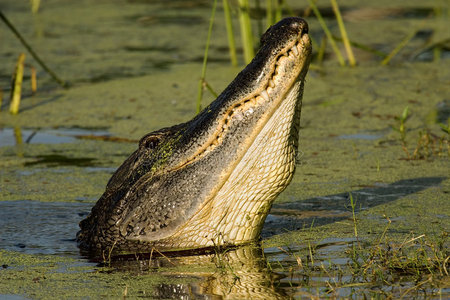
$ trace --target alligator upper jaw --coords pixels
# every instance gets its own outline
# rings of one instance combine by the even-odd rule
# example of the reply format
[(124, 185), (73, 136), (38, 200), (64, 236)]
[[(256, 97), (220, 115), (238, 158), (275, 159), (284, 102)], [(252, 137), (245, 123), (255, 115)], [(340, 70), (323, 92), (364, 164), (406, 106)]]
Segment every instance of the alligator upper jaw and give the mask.
[[(178, 162), (173, 165), (173, 169), (179, 169), (199, 159), (213, 151), (216, 147), (222, 143), (224, 138), (231, 126), (250, 114), (259, 117), (252, 113), (258, 108), (264, 108), (264, 114), (258, 116), (262, 119), (267, 119), (272, 115), (295, 82), (303, 80), (307, 72), (311, 55), (311, 43), (308, 33), (308, 25), (302, 18), (287, 18), (273, 26), (265, 33), (261, 39), (262, 46), (253, 60), (233, 81), (220, 96), (191, 121), (191, 125), (187, 129), (185, 136), (189, 137), (196, 135), (196, 139), (186, 140), (182, 150), (183, 156), (178, 158)], [(260, 125), (265, 121), (259, 120)]]

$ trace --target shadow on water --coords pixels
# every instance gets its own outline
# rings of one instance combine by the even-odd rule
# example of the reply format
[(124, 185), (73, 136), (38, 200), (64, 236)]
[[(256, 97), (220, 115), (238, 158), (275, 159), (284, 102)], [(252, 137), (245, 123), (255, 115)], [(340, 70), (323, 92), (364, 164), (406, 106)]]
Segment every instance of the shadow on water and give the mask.
[[(58, 100), (63, 96), (61, 95), (57, 95), (55, 96), (46, 98), (45, 100), (42, 100), (38, 102), (28, 101), (23, 101), (22, 105), (21, 103), (20, 111), (23, 112), (34, 109), (34, 108), (53, 103), (54, 102)], [(9, 103), (6, 103), (2, 105), (2, 109), (5, 109), (8, 104), (9, 106)], [(29, 98), (25, 100), (30, 100), (30, 98)]]
[(39, 155), (35, 157), (37, 159), (34, 161), (24, 163), (25, 166), (33, 166), (37, 165), (44, 164), (50, 167), (55, 166), (70, 166), (87, 167), (91, 167), (96, 165), (96, 159), (92, 158), (82, 157), (75, 158), (62, 155), (54, 154), (47, 155)]
[[(350, 218), (352, 214), (350, 204), (349, 193), (340, 193), (337, 194), (311, 198), (303, 201), (293, 202), (278, 204), (274, 204), (266, 221), (262, 234), (263, 238), (266, 238), (289, 231), (298, 230), (304, 228), (309, 228), (312, 224), (318, 226), (327, 224)], [(425, 177), (421, 178), (417, 178), (401, 180), (390, 184), (378, 184), (350, 192), (356, 201), (356, 211), (364, 210), (394, 201), (400, 198), (426, 189), (440, 184), (446, 177)]]

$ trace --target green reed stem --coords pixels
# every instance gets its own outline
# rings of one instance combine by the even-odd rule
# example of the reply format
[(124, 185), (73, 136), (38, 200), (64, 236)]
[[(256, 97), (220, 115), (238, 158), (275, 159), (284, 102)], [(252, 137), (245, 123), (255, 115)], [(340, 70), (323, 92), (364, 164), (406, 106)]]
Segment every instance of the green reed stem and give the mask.
[(246, 64), (250, 63), (254, 56), (253, 39), (251, 24), (249, 13), (249, 4), (248, 0), (238, 0), (239, 6), (239, 18), (241, 33), (242, 40), (244, 52), (244, 59)]
[(40, 5), (40, 0), (30, 0), (31, 10), (33, 14), (34, 14), (38, 13)]
[(327, 41), (327, 40), (326, 36), (322, 36), (322, 37), (319, 49), (318, 50), (317, 58), (317, 62), (320, 66), (322, 64), (325, 52)]
[(274, 24), (281, 20), (282, 18), (282, 12), (284, 1), (285, 0), (278, 0), (280, 1), (276, 1), (275, 14)]
[(201, 104), (203, 93), (204, 84), (205, 80), (207, 63), (208, 52), (209, 48), (212, 31), (214, 20), (217, 3), (217, 0), (214, 0), (209, 26), (208, 32), (203, 61), (201, 77), (199, 81), (198, 90), (198, 94), (196, 106), (196, 111), (198, 114), (201, 110)]
[(268, 28), (273, 24), (274, 24), (273, 6), (273, 0), (266, 0), (266, 19), (267, 25), (266, 23), (266, 28)]
[(229, 49), (230, 59), (231, 63), (233, 66), (237, 66), (237, 58), (235, 42), (233, 28), (232, 23), (230, 6), (229, 5), (228, 0), (223, 0), (223, 4), (225, 19)]
[(204, 85), (207, 90), (213, 95), (213, 97), (217, 98), (218, 96), (218, 95), (213, 89), (208, 82), (204, 81)]
[(409, 33), (395, 48), (391, 51), (381, 63), (381, 65), (387, 65), (395, 55), (399, 53), (406, 45), (416, 34), (417, 33), (417, 29), (415, 29)]
[(343, 41), (347, 54), (350, 66), (354, 67), (356, 65), (356, 61), (350, 44), (342, 17), (336, 0), (330, 0), (333, 10), (335, 14), (336, 18), (342, 37)]
[[(382, 58), (384, 58), (388, 55), (387, 54), (383, 52), (360, 43), (349, 40), (351, 46), (373, 54), (378, 56)], [(343, 42), (343, 39), (339, 37), (332, 35), (332, 36), (334, 40), (339, 42)]]
[(346, 66), (345, 61), (341, 53), (332, 37), (332, 36), (325, 22), (313, 0), (308, 0), (310, 4), (311, 8), (316, 16), (320, 24), (328, 39), (329, 40), (332, 47), (341, 66)]
[(17, 30), (13, 25), (6, 17), (0, 9), (0, 18), (8, 27), (20, 41), (23, 45), (44, 70), (59, 84), (64, 88), (68, 88), (68, 83), (58, 77), (39, 57), (34, 51), (31, 47)]

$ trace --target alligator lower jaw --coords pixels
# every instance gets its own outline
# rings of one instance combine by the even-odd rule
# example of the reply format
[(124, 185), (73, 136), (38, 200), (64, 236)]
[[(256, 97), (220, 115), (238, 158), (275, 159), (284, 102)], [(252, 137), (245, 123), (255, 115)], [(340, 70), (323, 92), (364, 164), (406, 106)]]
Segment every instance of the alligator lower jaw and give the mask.
[[(300, 100), (303, 83), (297, 79), (288, 91), (285, 98), (257, 135), (240, 160), (236, 162), (219, 191), (199, 208), (198, 212), (190, 219), (169, 238), (156, 242), (164, 249), (183, 249), (246, 244), (258, 239), (267, 216), (274, 200), (286, 187), (292, 179), (295, 169), (296, 147), (296, 139), (298, 139), (299, 122), (300, 112)], [(271, 142), (266, 141), (269, 135), (275, 137)]]

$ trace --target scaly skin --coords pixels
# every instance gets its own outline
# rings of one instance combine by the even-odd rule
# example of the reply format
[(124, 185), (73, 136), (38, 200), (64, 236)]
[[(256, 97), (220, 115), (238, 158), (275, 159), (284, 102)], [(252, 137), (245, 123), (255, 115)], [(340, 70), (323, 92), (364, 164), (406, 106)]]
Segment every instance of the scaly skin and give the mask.
[(273, 26), (261, 37), (261, 47), (253, 60), (214, 101), (193, 119), (185, 123), (153, 132), (142, 138), (136, 151), (122, 164), (109, 181), (105, 192), (93, 208), (89, 216), (80, 223), (81, 230), (76, 237), (80, 247), (95, 254), (117, 254), (139, 252), (150, 252), (152, 248), (161, 251), (167, 251), (244, 244), (258, 239), (265, 219), (275, 198), (289, 183), (295, 171), (295, 158), (297, 153), (301, 103), (304, 81), (308, 68), (311, 55), (311, 43), (308, 35), (306, 22), (299, 18), (287, 18)]

